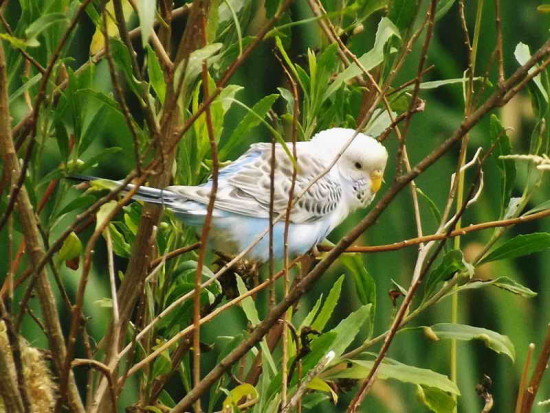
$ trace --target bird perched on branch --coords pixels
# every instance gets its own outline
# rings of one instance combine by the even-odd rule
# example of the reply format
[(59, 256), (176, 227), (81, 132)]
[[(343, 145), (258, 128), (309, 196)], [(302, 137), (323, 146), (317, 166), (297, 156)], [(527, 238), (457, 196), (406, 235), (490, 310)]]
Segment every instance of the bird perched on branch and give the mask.
[[(276, 143), (273, 197), (273, 251), (275, 259), (282, 259), (284, 252), (284, 231), (289, 199), (292, 192), (292, 203), (289, 216), (288, 248), (291, 256), (301, 255), (312, 249), (320, 242), (353, 211), (368, 206), (381, 186), (388, 155), (386, 149), (375, 139), (352, 129), (334, 128), (317, 133), (310, 141), (296, 143), (296, 160), (292, 156), (292, 143), (285, 147)], [(209, 247), (227, 256), (235, 256), (264, 235), (254, 247), (243, 257), (248, 260), (261, 263), (269, 260), (269, 243), (268, 238), (271, 192), (272, 145), (268, 143), (257, 143), (236, 160), (219, 171), (218, 184), (212, 216), (212, 225), (209, 234)], [(161, 205), (169, 209), (186, 224), (199, 228), (204, 224), (212, 188), (212, 178), (205, 183), (197, 186), (170, 186), (164, 189), (159, 189), (141, 186), (136, 193), (134, 199)], [(86, 181), (98, 178), (77, 175), (77, 179)], [(296, 171), (294, 190), (291, 191), (294, 167)], [(131, 184), (125, 190), (133, 189)]]

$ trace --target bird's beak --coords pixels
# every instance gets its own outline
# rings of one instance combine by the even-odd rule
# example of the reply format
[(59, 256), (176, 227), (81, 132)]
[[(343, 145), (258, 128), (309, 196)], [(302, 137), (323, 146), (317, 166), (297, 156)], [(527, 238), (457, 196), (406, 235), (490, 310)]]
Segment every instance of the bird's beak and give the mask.
[(381, 187), (383, 180), (383, 176), (381, 171), (377, 170), (370, 174), (371, 182), (370, 188), (373, 193), (376, 193)]

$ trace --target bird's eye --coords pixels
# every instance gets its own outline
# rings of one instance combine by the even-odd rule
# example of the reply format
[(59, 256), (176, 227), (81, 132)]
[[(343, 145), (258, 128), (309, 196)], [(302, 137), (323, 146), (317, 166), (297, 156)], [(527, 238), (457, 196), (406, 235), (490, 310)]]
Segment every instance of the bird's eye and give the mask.
[(362, 164), (359, 162), (355, 162), (354, 166), (358, 169), (362, 169)]

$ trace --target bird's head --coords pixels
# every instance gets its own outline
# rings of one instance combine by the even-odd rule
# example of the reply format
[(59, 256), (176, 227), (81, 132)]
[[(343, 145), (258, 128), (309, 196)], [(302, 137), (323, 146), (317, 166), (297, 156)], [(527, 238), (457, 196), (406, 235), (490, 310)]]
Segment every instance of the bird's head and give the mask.
[(352, 185), (357, 199), (363, 205), (368, 204), (374, 195), (381, 187), (388, 156), (386, 148), (375, 139), (362, 133), (358, 133), (354, 139), (355, 129), (333, 128), (318, 133), (312, 138), (312, 142), (316, 145), (322, 156), (330, 162), (340, 153), (353, 137), (352, 141), (336, 163), (340, 176)]

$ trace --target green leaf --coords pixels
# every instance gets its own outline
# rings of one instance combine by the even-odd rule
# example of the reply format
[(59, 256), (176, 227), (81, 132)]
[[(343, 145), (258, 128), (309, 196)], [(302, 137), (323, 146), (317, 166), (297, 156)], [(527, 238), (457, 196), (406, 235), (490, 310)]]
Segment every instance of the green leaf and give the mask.
[(546, 200), (548, 201), (543, 202), (525, 213), (524, 215), (530, 215), (539, 212), (544, 211), (550, 209), (550, 200)]
[[(183, 89), (188, 90), (201, 72), (203, 63), (206, 60), (209, 66), (217, 61), (221, 57), (218, 53), (221, 49), (223, 45), (220, 43), (211, 43), (202, 48), (192, 52), (187, 60), (178, 65), (175, 71), (175, 84), (179, 84), (182, 74), (183, 76)], [(182, 73), (183, 69), (186, 72)]]
[(96, 230), (102, 226), (108, 218), (109, 214), (117, 207), (118, 202), (113, 200), (106, 203), (101, 206), (96, 214), (96, 226), (95, 228)]
[(233, 411), (232, 408), (237, 406), (238, 402), (245, 398), (245, 401), (257, 399), (259, 395), (255, 387), (248, 383), (244, 383), (237, 386), (230, 391), (229, 390), (229, 394), (223, 402), (223, 407), (224, 411)]
[(302, 322), (300, 326), (300, 328), (304, 327), (305, 326), (311, 326), (311, 324), (316, 316), (322, 303), (323, 295), (322, 293), (321, 295), (313, 307), (309, 312)]
[(453, 413), (456, 406), (456, 400), (453, 396), (448, 393), (433, 387), (417, 385), (417, 396), (422, 403), (432, 411), (436, 413)]
[(65, 239), (59, 252), (57, 255), (58, 262), (68, 261), (73, 259), (79, 257), (82, 250), (82, 244), (75, 232), (71, 232), (67, 238)]
[(515, 358), (515, 349), (509, 338), (494, 331), (483, 328), (475, 327), (468, 325), (448, 323), (442, 323), (427, 327), (423, 327), (430, 337), (436, 337), (439, 339), (452, 339), (464, 341), (468, 341), (476, 339), (482, 340), (487, 347), (500, 354), (506, 354), (513, 362)]
[(479, 264), (504, 259), (509, 259), (527, 255), (550, 248), (550, 233), (531, 233), (533, 234), (519, 235), (507, 241), (499, 247), (490, 252)]
[(465, 261), (461, 250), (451, 250), (443, 258), (441, 263), (428, 275), (426, 283), (426, 291), (425, 295), (428, 297), (432, 295), (436, 290), (438, 284), (451, 278), (457, 272), (463, 272), (473, 276), (474, 269), (473, 266)]
[(338, 279), (333, 285), (321, 310), (315, 320), (311, 326), (311, 328), (317, 331), (322, 332), (325, 326), (330, 319), (337, 304), (338, 300), (340, 296), (342, 285), (344, 278), (344, 274), (338, 278)]
[(42, 77), (42, 74), (39, 73), (34, 76), (28, 80), (20, 87), (12, 93), (10, 94), (9, 99), (9, 103), (10, 105), (25, 92), (37, 84), (38, 84)]
[(54, 24), (63, 22), (64, 23), (68, 22), (68, 16), (64, 13), (50, 13), (52, 14), (47, 14), (40, 17), (32, 23), (25, 29), (25, 34), (28, 40), (35, 39), (44, 31), (49, 27)]
[(118, 256), (127, 258), (130, 257), (131, 246), (125, 239), (123, 235), (117, 228), (113, 223), (110, 223), (108, 227), (111, 238), (114, 253)]
[(411, 28), (411, 25), (414, 20), (418, 7), (418, 0), (392, 0), (390, 8), (388, 18), (398, 27), (400, 31), (404, 32)]
[[(446, 376), (428, 369), (419, 368), (403, 364), (389, 358), (385, 358), (378, 370), (378, 378), (385, 380), (390, 379), (394, 379), (403, 382), (435, 388), (459, 396), (460, 392), (455, 383)], [(358, 379), (363, 379), (367, 377), (371, 370), (374, 362), (370, 360), (350, 360), (345, 363), (351, 363), (351, 367), (347, 367), (339, 368), (341, 365), (328, 372), (325, 377), (331, 379), (341, 378)]]
[(338, 394), (329, 386), (327, 382), (323, 380), (319, 377), (314, 377), (306, 386), (308, 389), (315, 390), (326, 393), (330, 394), (332, 400), (335, 405), (338, 401)]
[(491, 285), (509, 292), (526, 298), (530, 298), (535, 297), (537, 293), (512, 279), (508, 277), (504, 276), (495, 279), (485, 280), (474, 280), (464, 285), (459, 287), (459, 291), (460, 290), (476, 289)]
[(355, 285), (355, 290), (358, 296), (360, 302), (364, 305), (369, 304), (373, 304), (373, 311), (372, 315), (374, 318), (374, 310), (376, 307), (377, 298), (376, 293), (376, 283), (374, 279), (367, 270), (363, 260), (363, 254), (347, 254), (340, 256), (340, 260), (349, 271), (353, 277)]
[[(393, 37), (401, 38), (400, 36), (399, 29), (394, 25), (390, 19), (383, 17), (379, 23), (373, 48), (359, 58), (359, 61), (365, 70), (369, 71), (384, 61), (384, 48), (388, 41)], [(355, 62), (336, 77), (334, 81), (328, 86), (325, 93), (325, 97), (331, 96), (335, 91), (341, 87), (343, 83), (363, 73), (360, 67)]]
[(155, 18), (156, 2), (155, 0), (138, 0), (137, 11), (139, 18), (141, 31), (142, 43), (144, 46), (147, 44), (153, 28)]
[(242, 119), (233, 131), (220, 152), (220, 159), (226, 159), (234, 147), (250, 129), (259, 125), (262, 121), (275, 102), (279, 98), (279, 94), (272, 94), (264, 97), (255, 104)]
[(337, 333), (333, 331), (323, 334), (312, 341), (311, 346), (311, 351), (304, 358), (302, 362), (302, 366), (303, 374), (307, 374), (307, 372), (316, 366), (319, 361), (329, 353), (332, 349), (335, 342), (337, 338)]
[(366, 328), (367, 331), (370, 331), (370, 315), (372, 311), (372, 304), (368, 304), (361, 307), (343, 320), (333, 329), (330, 332), (336, 333), (337, 336), (330, 349), (335, 352), (335, 358), (339, 357), (353, 341), (362, 328)]
[(96, 198), (90, 195), (82, 195), (68, 203), (58, 214), (59, 217), (67, 213), (77, 209), (81, 209), (85, 208), (89, 206), (94, 202)]
[(7, 41), (11, 44), (11, 46), (17, 49), (24, 49), (28, 47), (37, 47), (41, 44), (40, 43), (34, 39), (26, 40), (15, 37), (6, 33), (0, 33), (0, 39), (3, 39)]
[[(523, 66), (531, 57), (529, 46), (521, 42), (518, 43), (514, 52), (514, 55), (517, 61)], [(540, 74), (532, 78), (536, 86), (546, 102), (548, 103), (549, 100), (547, 91), (542, 82)], [(529, 73), (533, 72), (536, 68), (530, 68)]]
[[(248, 297), (241, 301), (241, 306), (251, 324), (255, 326), (260, 323), (259, 315), (252, 297), (248, 296)], [(268, 347), (265, 338), (260, 342), (261, 350), (268, 361), (268, 365), (271, 367), (271, 371), (274, 375), (277, 371), (277, 369)], [(240, 277), (236, 275), (237, 287), (240, 295), (244, 294), (248, 291), (244, 283)]]
[(435, 219), (435, 222), (441, 222), (441, 213), (435, 202), (423, 191), (420, 188), (416, 187), (416, 191), (422, 198), (426, 200)]
[(437, 6), (436, 5), (436, 10), (435, 19), (436, 21), (443, 17), (449, 10), (455, 2), (457, 0), (439, 0)]
[(510, 140), (506, 133), (497, 116), (493, 114), (490, 119), (490, 128), (491, 142), (496, 146), (491, 156), (496, 159), (497, 166), (501, 174), (500, 182), (501, 190), (501, 200), (500, 204), (501, 214), (501, 218), (504, 214), (504, 209), (510, 199), (515, 181), (516, 173), (515, 163), (505, 159), (500, 159), (500, 156), (510, 155), (512, 151)]
[(158, 58), (156, 54), (151, 47), (147, 46), (147, 66), (149, 81), (153, 89), (159, 98), (160, 102), (164, 102), (166, 93), (166, 85), (162, 69), (159, 62)]

